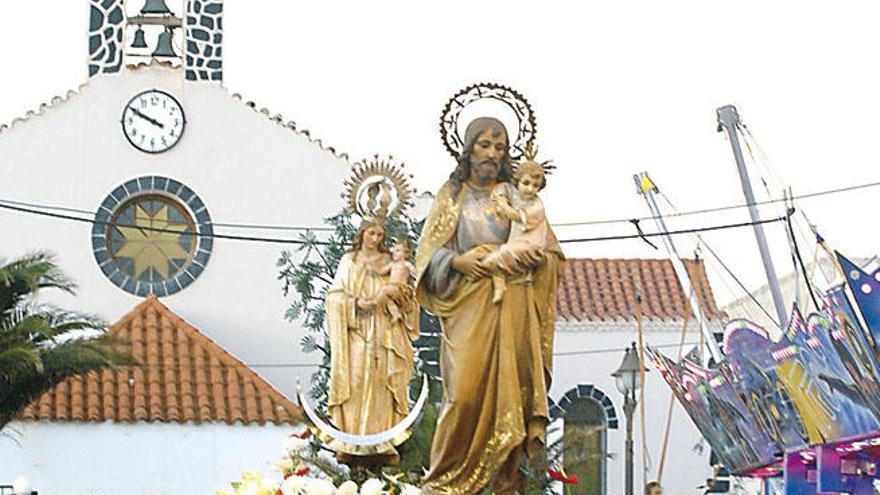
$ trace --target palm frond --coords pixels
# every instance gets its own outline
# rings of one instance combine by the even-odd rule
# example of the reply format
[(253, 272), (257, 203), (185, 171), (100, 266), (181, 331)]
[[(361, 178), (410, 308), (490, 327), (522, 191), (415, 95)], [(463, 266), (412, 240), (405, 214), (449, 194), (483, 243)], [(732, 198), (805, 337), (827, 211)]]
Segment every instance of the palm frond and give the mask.
[(12, 261), (0, 267), (0, 312), (5, 313), (15, 307), (25, 298), (41, 288), (54, 288), (73, 294), (76, 288), (75, 284), (60, 271), (54, 261), (54, 257), (50, 254), (45, 252), (37, 252)]
[(44, 368), (40, 352), (36, 348), (19, 345), (19, 346), (0, 349), (0, 377), (4, 377), (31, 368), (38, 373), (42, 373)]
[[(0, 430), (13, 419), (19, 412), (45, 392), (70, 376), (87, 373), (105, 367), (131, 363), (131, 358), (121, 351), (113, 337), (105, 333), (106, 323), (95, 316), (61, 309), (51, 305), (35, 303), (33, 297), (40, 289), (53, 288), (72, 294), (76, 286), (56, 267), (52, 256), (46, 253), (35, 253), (0, 266)], [(85, 335), (88, 330), (99, 330), (99, 335)]]

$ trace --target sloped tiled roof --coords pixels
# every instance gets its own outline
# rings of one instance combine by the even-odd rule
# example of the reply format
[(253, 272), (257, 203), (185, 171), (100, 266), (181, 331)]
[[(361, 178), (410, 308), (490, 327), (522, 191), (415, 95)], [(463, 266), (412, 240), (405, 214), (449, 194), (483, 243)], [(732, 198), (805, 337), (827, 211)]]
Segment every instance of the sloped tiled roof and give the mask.
[[(584, 321), (635, 320), (636, 308), (636, 287), (640, 288), (643, 299), (642, 309), (644, 318), (655, 320), (681, 319), (684, 311), (685, 296), (675, 274), (671, 261), (663, 259), (568, 259), (559, 283), (558, 298), (558, 318), (570, 321)], [(702, 261), (685, 260), (685, 265), (690, 275), (691, 281), (697, 291), (705, 315), (711, 319), (723, 318), (723, 313), (717, 306)]]
[(110, 328), (109, 332), (123, 343), (123, 349), (131, 353), (138, 365), (109, 369), (69, 378), (44, 394), (22, 412), (21, 419), (28, 420), (103, 422), (209, 422), (275, 424), (299, 422), (300, 410), (248, 367), (172, 312), (152, 294)]

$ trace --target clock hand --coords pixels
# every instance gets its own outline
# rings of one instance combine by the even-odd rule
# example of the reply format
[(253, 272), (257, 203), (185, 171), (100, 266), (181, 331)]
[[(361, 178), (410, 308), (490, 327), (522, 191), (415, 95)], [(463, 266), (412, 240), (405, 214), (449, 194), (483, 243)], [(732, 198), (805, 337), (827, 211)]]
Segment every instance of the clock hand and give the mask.
[(146, 115), (137, 109), (133, 107), (131, 109), (133, 113), (141, 118), (154, 125), (160, 128), (160, 129), (164, 128), (164, 125), (158, 121)]

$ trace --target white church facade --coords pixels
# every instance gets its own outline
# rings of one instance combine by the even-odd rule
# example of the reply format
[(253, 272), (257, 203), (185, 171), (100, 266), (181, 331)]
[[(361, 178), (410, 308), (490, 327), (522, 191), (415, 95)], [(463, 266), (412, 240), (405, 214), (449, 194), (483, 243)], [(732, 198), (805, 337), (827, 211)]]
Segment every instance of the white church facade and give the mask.
[[(247, 371), (245, 380), (228, 373), (206, 383), (236, 390), (245, 410), (240, 417), (231, 414), (229, 397), (200, 419), (198, 400), (187, 417), (181, 380), (157, 385), (161, 393), (151, 394), (150, 376), (130, 382), (79, 381), (85, 391), (53, 390), (51, 405), (36, 403), (15, 424), (17, 443), (0, 438), (0, 484), (24, 474), (43, 495), (161, 494), (175, 492), (213, 492), (238, 475), (238, 468), (265, 469), (286, 434), (299, 427), (299, 419), (290, 401), (297, 381), (307, 382), (319, 358), (300, 351), (301, 329), (282, 318), (290, 302), (282, 297), (276, 262), (282, 250), (297, 246), (263, 240), (296, 240), (300, 232), (277, 226), (319, 227), (342, 207), (339, 196), (352, 160), (281, 117), (230, 92), (222, 85), (222, 1), (182, 0), (182, 10), (170, 16), (134, 11), (121, 0), (90, 0), (89, 81), (0, 130), (0, 253), (6, 260), (41, 249), (54, 252), (59, 265), (79, 286), (78, 297), (47, 293), (48, 300), (62, 307), (97, 314), (122, 329), (146, 310), (163, 316), (193, 339), (210, 341), (210, 355), (227, 355)], [(621, 397), (611, 376), (623, 357), (623, 349), (638, 338), (633, 295), (637, 284), (644, 293), (643, 335), (648, 344), (661, 347), (679, 344), (685, 300), (668, 262), (657, 260), (570, 260), (560, 287), (552, 389), (553, 440), (584, 430), (583, 450), (598, 461), (592, 467), (572, 466), (598, 481), (573, 493), (622, 494), (625, 426)], [(699, 453), (700, 435), (676, 404), (664, 476), (665, 493), (695, 493), (710, 471), (707, 452)], [(648, 472), (656, 472), (670, 392), (657, 373), (648, 373), (645, 389)], [(176, 57), (150, 57), (164, 33), (172, 33), (183, 52)], [(699, 296), (715, 327), (720, 326), (721, 315), (706, 281)], [(99, 479), (105, 471), (119, 472), (126, 465), (147, 474), (140, 478), (122, 476)], [(146, 401), (143, 416), (120, 406), (121, 397)], [(129, 57), (128, 48), (145, 36), (148, 56)], [(642, 480), (642, 450), (636, 447), (636, 488)], [(262, 402), (289, 412), (270, 418)], [(700, 264), (690, 264), (692, 277), (706, 278)], [(256, 407), (248, 413), (245, 398), (252, 388)], [(691, 321), (687, 352), (699, 334)], [(168, 418), (170, 396), (180, 402)], [(160, 401), (156, 416), (150, 410), (151, 401)], [(636, 446), (643, 444), (637, 424)], [(195, 398), (198, 379), (190, 383)], [(161, 347), (161, 329), (154, 344)]]

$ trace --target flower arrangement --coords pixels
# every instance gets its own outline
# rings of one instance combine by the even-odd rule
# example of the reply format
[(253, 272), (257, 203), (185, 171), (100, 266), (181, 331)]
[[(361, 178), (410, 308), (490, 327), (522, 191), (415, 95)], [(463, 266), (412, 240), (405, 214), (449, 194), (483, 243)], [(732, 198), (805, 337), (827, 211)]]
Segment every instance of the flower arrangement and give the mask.
[(242, 473), (240, 481), (232, 482), (231, 487), (217, 491), (215, 495), (419, 495), (422, 491), (416, 486), (400, 481), (401, 476), (386, 476), (386, 480), (375, 478), (366, 479), (360, 486), (349, 478), (346, 468), (338, 464), (333, 459), (318, 455), (320, 446), (307, 429), (302, 432), (289, 435), (282, 443), (282, 458), (272, 465), (273, 471), (281, 474), (281, 479), (265, 478), (259, 472), (247, 471)]
[[(281, 442), (281, 458), (272, 465), (272, 470), (281, 477), (264, 477), (259, 472), (243, 471), (240, 481), (231, 482), (231, 487), (217, 491), (215, 495), (421, 495), (421, 489), (410, 483), (421, 476), (410, 469), (394, 474), (378, 471), (373, 471), (373, 477), (363, 480), (359, 485), (352, 477), (352, 471), (322, 450), (321, 442), (306, 429), (301, 432), (290, 434)], [(528, 493), (553, 493), (551, 484), (560, 481), (566, 494), (580, 481), (576, 475), (566, 473), (556, 459), (556, 447), (548, 450), (550, 461), (530, 468), (527, 473), (534, 480), (542, 482), (535, 490), (529, 489)]]

